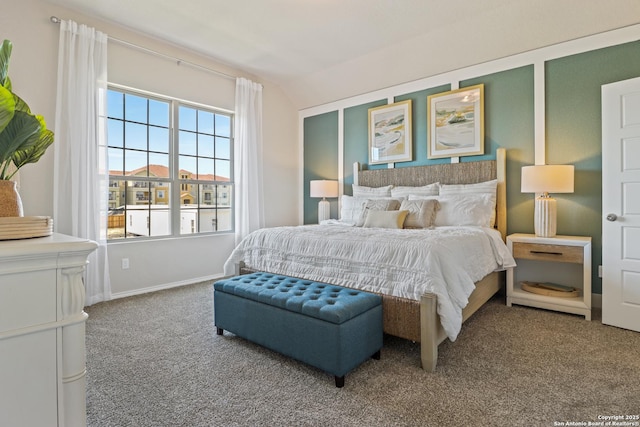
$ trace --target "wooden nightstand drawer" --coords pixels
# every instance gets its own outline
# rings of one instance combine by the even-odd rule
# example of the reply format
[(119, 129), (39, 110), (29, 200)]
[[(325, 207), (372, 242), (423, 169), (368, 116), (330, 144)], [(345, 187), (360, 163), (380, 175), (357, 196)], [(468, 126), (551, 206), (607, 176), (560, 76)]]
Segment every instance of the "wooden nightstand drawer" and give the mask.
[(513, 242), (513, 254), (514, 258), (529, 259), (533, 260), (577, 263), (582, 264), (584, 259), (583, 247), (577, 246), (556, 245), (529, 243)]

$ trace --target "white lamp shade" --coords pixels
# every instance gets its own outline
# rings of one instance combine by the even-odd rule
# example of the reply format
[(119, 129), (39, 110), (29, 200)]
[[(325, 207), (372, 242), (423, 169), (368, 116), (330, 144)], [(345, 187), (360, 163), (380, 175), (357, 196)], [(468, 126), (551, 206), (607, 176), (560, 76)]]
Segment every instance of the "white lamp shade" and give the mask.
[(320, 197), (325, 198), (327, 197), (331, 198), (338, 197), (338, 181), (334, 180), (311, 180), (310, 183), (310, 197)]
[(526, 166), (522, 167), (521, 187), (521, 192), (526, 193), (573, 193), (574, 189), (574, 165), (536, 165), (534, 166)]

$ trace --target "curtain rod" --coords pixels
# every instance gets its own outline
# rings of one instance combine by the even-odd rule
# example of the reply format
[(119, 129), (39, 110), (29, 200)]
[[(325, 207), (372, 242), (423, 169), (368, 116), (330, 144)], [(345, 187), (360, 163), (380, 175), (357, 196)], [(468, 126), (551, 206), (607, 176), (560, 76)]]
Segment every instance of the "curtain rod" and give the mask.
[[(194, 63), (187, 61), (138, 45), (110, 36), (108, 36), (108, 39), (117, 43), (143, 51), (150, 54), (174, 61), (175, 61), (177, 65), (187, 65), (194, 68), (202, 70), (230, 79), (235, 80), (236, 76), (231, 75)], [(51, 16), (50, 21), (55, 24), (60, 24), (61, 19), (55, 16)]]

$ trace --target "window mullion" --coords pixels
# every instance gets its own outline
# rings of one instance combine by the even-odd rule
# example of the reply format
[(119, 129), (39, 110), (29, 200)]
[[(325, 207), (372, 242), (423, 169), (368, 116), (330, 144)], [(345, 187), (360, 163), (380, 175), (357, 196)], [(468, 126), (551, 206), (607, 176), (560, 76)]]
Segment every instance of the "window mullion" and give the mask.
[(181, 214), (180, 195), (182, 190), (179, 169), (179, 118), (178, 114), (179, 108), (179, 103), (174, 100), (171, 102), (170, 133), (170, 151), (171, 155), (170, 162), (170, 174), (172, 185), (170, 210), (174, 213), (171, 216), (171, 225), (172, 235), (176, 236), (180, 235)]

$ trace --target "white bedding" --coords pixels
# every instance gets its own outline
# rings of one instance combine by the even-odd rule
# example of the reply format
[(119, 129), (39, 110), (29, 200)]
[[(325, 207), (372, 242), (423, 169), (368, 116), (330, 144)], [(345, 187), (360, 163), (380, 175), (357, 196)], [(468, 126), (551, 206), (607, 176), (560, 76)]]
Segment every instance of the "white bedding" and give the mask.
[(234, 275), (237, 262), (243, 261), (249, 268), (318, 281), (385, 294), (417, 300), (425, 293), (431, 292), (437, 295), (438, 311), (442, 325), (449, 339), (455, 340), (460, 330), (462, 322), (462, 310), (467, 304), (475, 283), (493, 271), (515, 266), (515, 262), (496, 230), (478, 227), (438, 227), (431, 229), (401, 230), (355, 227), (333, 224), (266, 228), (251, 233), (235, 248), (224, 267), (226, 275)]

